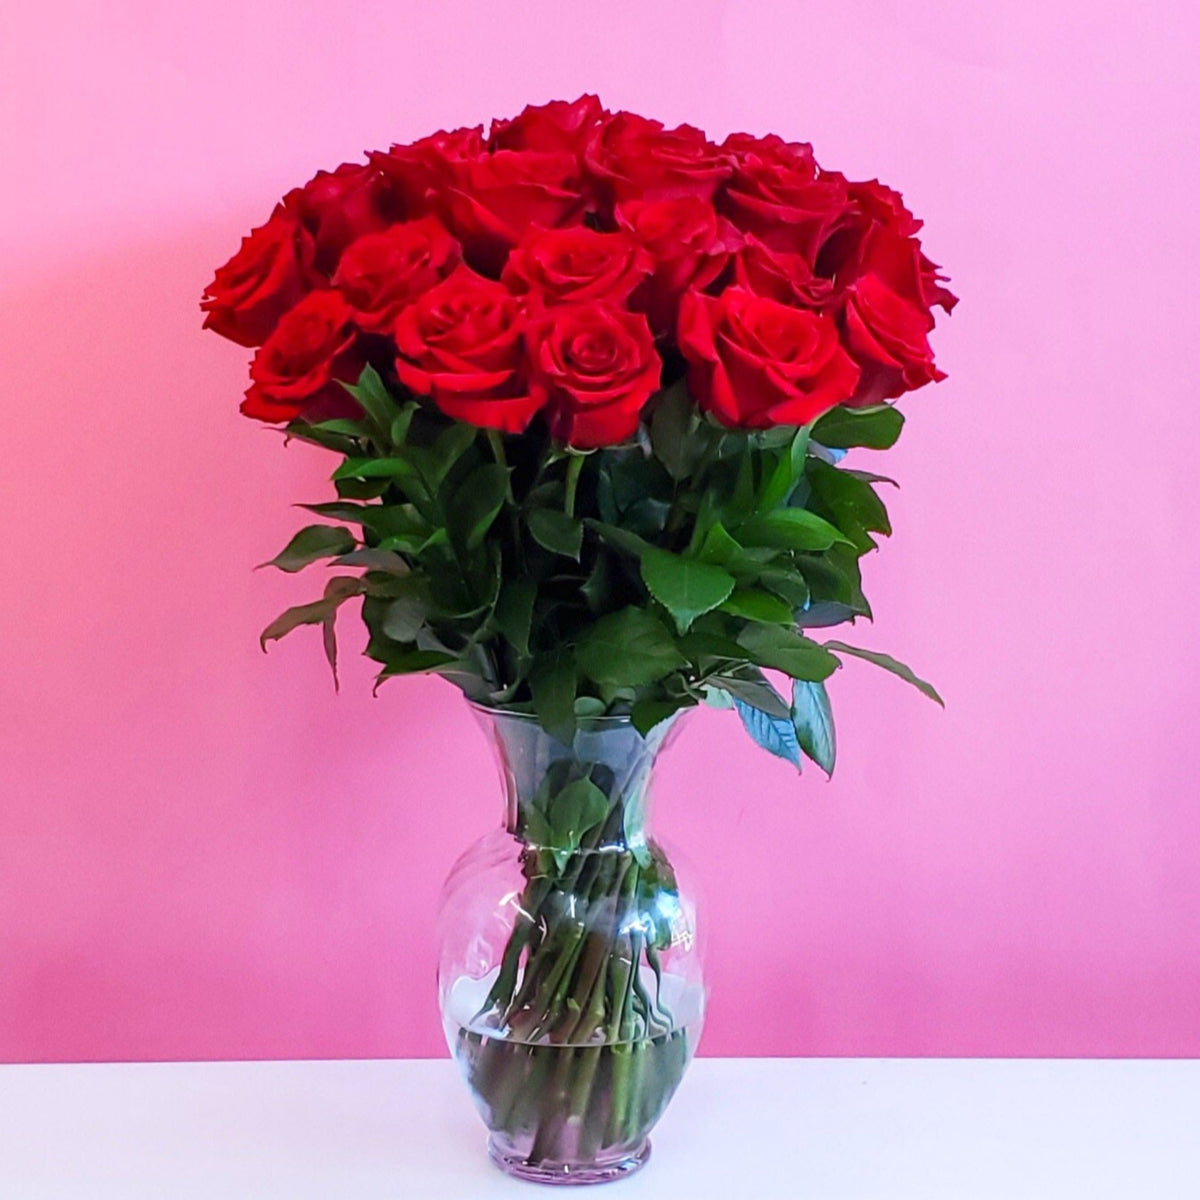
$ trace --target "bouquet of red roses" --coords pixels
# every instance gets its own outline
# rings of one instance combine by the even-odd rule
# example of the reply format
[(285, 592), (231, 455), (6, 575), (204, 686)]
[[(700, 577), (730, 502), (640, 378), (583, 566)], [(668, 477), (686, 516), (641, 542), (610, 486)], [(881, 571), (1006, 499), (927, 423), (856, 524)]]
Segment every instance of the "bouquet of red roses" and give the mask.
[[(206, 326), (255, 352), (242, 411), (343, 456), (332, 476), (338, 499), (307, 506), (325, 521), (301, 530), (273, 564), (288, 572), (322, 559), (339, 568), (317, 601), (289, 610), (263, 633), (264, 643), (304, 623), (324, 625), (331, 662), (336, 609), (358, 595), (380, 677), (438, 671), (483, 704), (535, 713), (545, 728), (568, 739), (577, 716), (629, 712), (641, 730), (702, 699), (736, 705), (757, 740), (799, 764), (801, 748), (831, 770), (832, 732), (823, 682), (845, 653), (870, 658), (931, 691), (895, 660), (803, 632), (869, 614), (857, 561), (890, 528), (874, 474), (840, 465), (845, 448), (891, 446), (902, 427), (894, 399), (940, 377), (928, 343), (935, 308), (956, 303), (916, 237), (920, 226), (894, 190), (819, 167), (809, 145), (738, 133), (715, 145), (698, 129), (605, 110), (595, 96), (529, 108), (513, 119), (434, 135), (345, 164), (289, 193), (216, 274), (202, 301)], [(780, 670), (798, 683), (785, 701), (762, 671)]]
[[(902, 430), (896, 397), (941, 377), (928, 344), (935, 309), (956, 303), (917, 240), (919, 225), (892, 189), (819, 168), (809, 145), (736, 133), (717, 145), (690, 125), (675, 128), (583, 98), (528, 108), (514, 119), (428, 137), (322, 173), (286, 196), (206, 289), (206, 326), (255, 351), (242, 412), (337, 453), (336, 498), (305, 506), (323, 520), (301, 530), (272, 563), (290, 573), (322, 560), (335, 568), (318, 599), (288, 610), (263, 632), (263, 645), (304, 624), (321, 625), (336, 680), (335, 618), (341, 605), (358, 596), (379, 678), (437, 671), (484, 709), (501, 747), (509, 792), (507, 833), (463, 856), (448, 882), (440, 975), (447, 1032), (492, 1132), (492, 1156), (517, 1175), (560, 1182), (612, 1178), (645, 1162), (647, 1137), (693, 1053), (703, 1014), (692, 907), (661, 847), (645, 833), (646, 778), (672, 716), (702, 702), (736, 708), (756, 742), (799, 767), (804, 754), (832, 773), (836, 747), (825, 681), (846, 654), (865, 658), (938, 695), (894, 658), (810, 633), (869, 614), (858, 562), (891, 527), (878, 488), (891, 481), (842, 462), (850, 447), (889, 448)], [(498, 870), (494, 913), (471, 889)], [(767, 671), (792, 678), (786, 696)]]

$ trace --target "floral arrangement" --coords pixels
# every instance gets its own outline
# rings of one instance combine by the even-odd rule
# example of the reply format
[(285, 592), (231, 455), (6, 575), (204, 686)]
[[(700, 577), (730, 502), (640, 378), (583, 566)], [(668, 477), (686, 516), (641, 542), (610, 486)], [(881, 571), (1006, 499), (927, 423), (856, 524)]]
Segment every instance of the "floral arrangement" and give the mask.
[[(322, 560), (335, 568), (318, 599), (288, 610), (262, 633), (264, 646), (301, 625), (320, 625), (336, 679), (335, 614), (360, 596), (369, 656), (380, 664), (379, 678), (436, 671), (482, 705), (529, 714), (568, 744), (579, 719), (626, 713), (643, 734), (679, 710), (705, 701), (737, 709), (758, 743), (800, 766), (802, 754), (833, 771), (834, 729), (824, 682), (848, 654), (878, 663), (937, 699), (935, 691), (895, 659), (811, 632), (870, 615), (859, 562), (891, 530), (879, 489), (892, 481), (841, 461), (850, 447), (890, 448), (902, 429), (896, 398), (941, 377), (928, 343), (934, 312), (956, 303), (917, 237), (920, 226), (894, 190), (818, 167), (810, 145), (739, 133), (716, 145), (700, 130), (604, 109), (595, 96), (527, 108), (515, 118), (434, 135), (337, 167), (289, 193), (216, 274), (202, 301), (206, 327), (255, 352), (241, 412), (336, 453), (335, 498), (304, 506), (322, 520), (301, 530), (271, 563), (289, 573)], [(792, 695), (782, 695), (765, 671), (791, 677)]]
[(679, 1083), (699, 1036), (704, 1006), (692, 904), (645, 822), (649, 773), (677, 712), (704, 702), (736, 709), (756, 742), (800, 768), (804, 755), (832, 773), (836, 738), (825, 682), (846, 655), (872, 660), (938, 699), (933, 688), (891, 657), (813, 633), (870, 615), (859, 562), (892, 529), (879, 490), (891, 481), (844, 461), (851, 448), (888, 449), (902, 432), (897, 397), (940, 378), (928, 342), (935, 310), (956, 304), (917, 238), (920, 226), (894, 190), (819, 168), (809, 145), (737, 133), (716, 144), (687, 124), (674, 129), (584, 96), (480, 127), (443, 132), (322, 173), (287, 195), (216, 275), (202, 300), (206, 326), (255, 352), (242, 412), (337, 454), (334, 498), (303, 506), (317, 516), (271, 562), (288, 573), (322, 561), (333, 568), (318, 599), (287, 610), (262, 633), (263, 646), (303, 625), (320, 625), (336, 684), (335, 620), (341, 606), (358, 597), (378, 678), (436, 671), (484, 708), (506, 771), (508, 823), (461, 858), (444, 892), (439, 976), (447, 1035), (492, 1133), (492, 1157), (511, 1173), (550, 1182), (595, 1182), (635, 1170), (648, 1155), (647, 1135)]

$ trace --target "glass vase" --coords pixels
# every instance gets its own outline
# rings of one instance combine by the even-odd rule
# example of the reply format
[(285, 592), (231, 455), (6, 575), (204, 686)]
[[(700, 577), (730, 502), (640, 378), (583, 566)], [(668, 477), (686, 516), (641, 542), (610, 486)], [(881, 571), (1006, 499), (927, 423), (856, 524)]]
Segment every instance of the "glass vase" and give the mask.
[(706, 1006), (694, 902), (660, 845), (647, 832), (649, 782), (657, 758), (677, 726), (664, 721), (643, 737), (625, 717), (581, 719), (570, 746), (549, 735), (532, 717), (474, 706), (496, 750), (504, 787), (504, 825), (476, 842), (456, 863), (445, 884), (439, 913), (439, 992), (445, 1035), (490, 1133), (489, 1154), (502, 1169), (521, 1178), (553, 1183), (603, 1182), (638, 1169), (649, 1155), (648, 1135), (670, 1101), (695, 1050)]

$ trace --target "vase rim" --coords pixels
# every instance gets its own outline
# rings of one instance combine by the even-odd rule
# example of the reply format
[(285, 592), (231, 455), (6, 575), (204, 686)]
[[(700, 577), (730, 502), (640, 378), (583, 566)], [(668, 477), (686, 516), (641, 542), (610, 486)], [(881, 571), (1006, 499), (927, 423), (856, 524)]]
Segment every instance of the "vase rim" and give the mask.
[[(541, 724), (536, 714), (518, 711), (495, 705), (490, 705), (479, 701), (468, 699), (467, 703), (474, 711), (489, 716), (500, 716), (537, 725)], [(603, 714), (588, 716), (576, 716), (576, 726), (583, 728), (593, 726), (632, 725), (632, 714)], [(674, 714), (666, 721), (673, 721), (678, 714)]]
[[(625, 728), (634, 729), (631, 714), (606, 714), (591, 716), (576, 716), (576, 731), (599, 733), (603, 731)], [(535, 714), (522, 712), (467, 699), (468, 707), (483, 717), (508, 719), (534, 727), (546, 732)], [(680, 727), (682, 720), (694, 712), (695, 708), (681, 708), (660, 722), (646, 734), (638, 734), (645, 740), (651, 740), (656, 733), (666, 735)]]

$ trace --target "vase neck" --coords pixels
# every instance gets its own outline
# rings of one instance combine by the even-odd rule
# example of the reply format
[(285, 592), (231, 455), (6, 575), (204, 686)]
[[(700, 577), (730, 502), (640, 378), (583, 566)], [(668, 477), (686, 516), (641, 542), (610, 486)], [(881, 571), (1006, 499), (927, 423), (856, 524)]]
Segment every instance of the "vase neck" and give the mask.
[(672, 721), (662, 722), (643, 737), (626, 718), (608, 718), (581, 721), (570, 746), (558, 740), (527, 716), (476, 707), (476, 711), (495, 748), (505, 794), (504, 826), (511, 834), (533, 845), (602, 848), (635, 847), (646, 842), (650, 780), (654, 765), (671, 732)]

